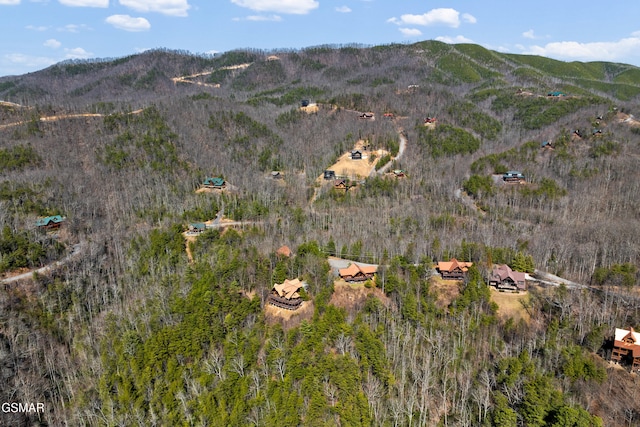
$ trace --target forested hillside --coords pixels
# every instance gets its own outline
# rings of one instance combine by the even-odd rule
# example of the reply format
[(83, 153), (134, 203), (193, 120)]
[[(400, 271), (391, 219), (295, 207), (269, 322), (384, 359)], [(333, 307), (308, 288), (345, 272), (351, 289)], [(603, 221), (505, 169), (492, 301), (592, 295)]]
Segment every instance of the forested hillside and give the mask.
[[(210, 57), (160, 49), (119, 59), (61, 63), (38, 72), (0, 80), (0, 402), (45, 402), (45, 413), (0, 413), (0, 425), (413, 426), (640, 426), (639, 380), (627, 365), (609, 362), (614, 328), (640, 327), (640, 172), (640, 69), (625, 64), (562, 62), (540, 57), (498, 53), (473, 45), (453, 45), (428, 40), (414, 45), (324, 46), (292, 51), (235, 51)], [(486, 285), (494, 262), (529, 273), (560, 275), (568, 285), (530, 281), (528, 291), (508, 296)], [(302, 309), (290, 312), (268, 305), (273, 284), (297, 278), (304, 282)], [(335, 258), (378, 265), (375, 279), (351, 286), (336, 279)], [(473, 263), (463, 281), (442, 280), (434, 267), (452, 258)], [(525, 181), (513, 185), (502, 179), (508, 171), (521, 171)], [(202, 188), (208, 177), (222, 178), (224, 189)], [(63, 222), (42, 227), (42, 220), (56, 216)], [(334, 170), (337, 181), (322, 179), (326, 170)], [(286, 244), (292, 256), (277, 250)]]

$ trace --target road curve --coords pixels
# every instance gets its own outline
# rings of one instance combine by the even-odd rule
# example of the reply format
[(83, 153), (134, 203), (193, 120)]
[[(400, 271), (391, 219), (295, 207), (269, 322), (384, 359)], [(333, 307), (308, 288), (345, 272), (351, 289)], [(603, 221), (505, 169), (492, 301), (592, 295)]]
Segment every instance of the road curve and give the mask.
[(18, 275), (10, 277), (0, 280), (0, 284), (6, 284), (29, 279), (33, 277), (34, 273), (39, 274), (44, 274), (49, 272), (67, 263), (85, 251), (87, 243), (86, 242), (82, 242), (72, 246), (71, 252), (64, 258), (37, 269)]

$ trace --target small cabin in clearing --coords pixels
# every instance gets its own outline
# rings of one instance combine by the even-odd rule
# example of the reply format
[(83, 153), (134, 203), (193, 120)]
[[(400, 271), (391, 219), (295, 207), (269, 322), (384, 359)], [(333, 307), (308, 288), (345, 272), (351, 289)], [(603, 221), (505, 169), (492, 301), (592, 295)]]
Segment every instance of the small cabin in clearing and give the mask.
[(339, 269), (339, 276), (347, 282), (363, 282), (372, 279), (377, 271), (377, 266), (371, 265), (362, 265), (355, 263), (351, 263), (348, 267), (343, 269)]
[(272, 305), (289, 310), (297, 310), (301, 306), (303, 301), (298, 291), (305, 285), (297, 278), (292, 280), (287, 279), (281, 284), (275, 284), (271, 292), (268, 297), (267, 302)]
[(219, 177), (213, 177), (215, 178), (208, 177), (204, 180), (202, 185), (206, 188), (221, 189), (225, 187), (226, 186), (226, 182), (223, 178)]
[(613, 349), (611, 355), (611, 360), (616, 363), (627, 362), (631, 363), (631, 369), (634, 373), (640, 371), (640, 333), (636, 332), (631, 328), (628, 330), (616, 328), (615, 331)]
[(464, 279), (468, 270), (473, 264), (472, 262), (461, 262), (454, 258), (449, 261), (445, 262), (438, 262), (437, 269), (443, 279), (448, 280), (460, 280)]
[(361, 160), (362, 158), (362, 152), (359, 150), (352, 150), (350, 155), (352, 160)]
[(35, 223), (36, 226), (41, 229), (50, 230), (59, 228), (66, 219), (60, 215), (53, 215), (55, 216), (50, 216), (38, 219)]
[(513, 271), (507, 264), (495, 265), (489, 278), (489, 285), (495, 287), (499, 290), (524, 291), (527, 289), (525, 277), (525, 273), (523, 272)]
[(336, 179), (334, 182), (333, 187), (335, 190), (339, 190), (348, 191), (349, 187), (347, 183), (346, 179)]
[(331, 170), (325, 170), (324, 173), (324, 179), (327, 180), (335, 179), (336, 177), (335, 171)]

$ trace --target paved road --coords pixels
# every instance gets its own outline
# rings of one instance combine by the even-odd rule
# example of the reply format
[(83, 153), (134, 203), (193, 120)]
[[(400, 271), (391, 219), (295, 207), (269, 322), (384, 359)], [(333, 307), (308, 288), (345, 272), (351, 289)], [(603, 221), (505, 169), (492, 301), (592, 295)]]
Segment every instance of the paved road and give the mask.
[(560, 286), (560, 284), (564, 284), (567, 288), (572, 289), (585, 289), (589, 288), (588, 286), (574, 282), (568, 280), (552, 274), (550, 273), (535, 269), (533, 275), (534, 276), (527, 275), (526, 279), (531, 281), (538, 282), (545, 285), (554, 286)]
[(0, 280), (0, 283), (6, 284), (18, 281), (32, 278), (34, 273), (40, 274), (44, 274), (49, 272), (67, 263), (85, 251), (86, 247), (86, 242), (82, 242), (72, 246), (71, 252), (67, 256), (61, 260), (52, 263), (35, 270), (32, 270), (26, 273), (25, 273)]
[(392, 164), (393, 164), (393, 160), (400, 160), (404, 154), (406, 147), (407, 143), (407, 139), (404, 131), (402, 128), (398, 128), (399, 137), (400, 139), (399, 150), (397, 156), (377, 171), (378, 174), (381, 175), (385, 173), (390, 169)]

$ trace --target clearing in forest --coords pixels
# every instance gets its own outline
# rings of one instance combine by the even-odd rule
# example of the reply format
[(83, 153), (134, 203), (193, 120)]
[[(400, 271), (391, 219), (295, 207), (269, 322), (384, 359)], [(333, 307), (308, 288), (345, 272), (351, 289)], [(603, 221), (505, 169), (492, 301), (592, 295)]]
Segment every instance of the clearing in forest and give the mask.
[(360, 311), (364, 306), (370, 294), (376, 297), (386, 308), (390, 308), (392, 304), (390, 299), (383, 293), (381, 289), (374, 287), (367, 288), (363, 283), (348, 283), (341, 279), (334, 281), (334, 291), (328, 304), (330, 304), (340, 308), (344, 308), (347, 312)]
[(309, 114), (313, 113), (317, 113), (319, 111), (319, 107), (316, 103), (312, 103), (306, 106), (302, 106), (301, 105), (300, 110)]
[[(351, 159), (351, 151), (345, 153), (339, 157), (335, 164), (327, 168), (327, 170), (333, 170), (338, 177), (348, 178), (352, 180), (359, 180), (371, 176), (379, 159), (384, 156), (389, 154), (389, 152), (381, 149), (373, 151), (368, 150), (364, 150), (365, 140), (359, 140), (355, 145), (353, 150), (359, 150), (362, 154), (362, 159)], [(324, 182), (323, 174), (316, 181), (320, 183)], [(376, 156), (372, 159), (372, 154)]]
[(497, 313), (498, 317), (505, 320), (511, 317), (516, 324), (521, 320), (523, 320), (528, 323), (530, 319), (530, 315), (525, 308), (529, 301), (529, 292), (501, 292), (491, 287), (491, 300), (497, 304), (499, 308)]
[(447, 308), (460, 294), (460, 282), (453, 280), (445, 280), (441, 278), (439, 274), (434, 274), (430, 280), (430, 289), (436, 296), (436, 301), (435, 303), (438, 308), (443, 309)]

